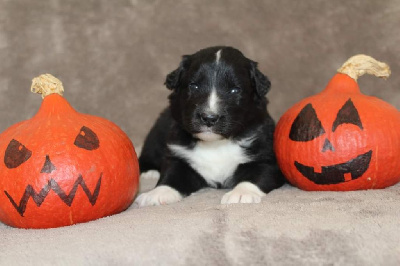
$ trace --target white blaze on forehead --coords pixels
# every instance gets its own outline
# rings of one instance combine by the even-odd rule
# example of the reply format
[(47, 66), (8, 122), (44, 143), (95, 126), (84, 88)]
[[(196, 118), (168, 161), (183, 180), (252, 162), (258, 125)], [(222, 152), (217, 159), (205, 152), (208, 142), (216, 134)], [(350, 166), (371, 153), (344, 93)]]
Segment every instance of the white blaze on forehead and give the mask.
[(221, 49), (217, 51), (216, 56), (216, 63), (218, 64), (221, 57), (222, 49)]
[[(217, 113), (218, 111), (218, 101), (219, 101), (216, 90), (215, 85), (216, 80), (217, 72), (214, 73), (213, 85), (211, 93), (208, 99), (209, 109), (212, 113)], [(216, 63), (218, 66), (221, 57), (222, 51), (222, 49), (221, 49), (216, 52)]]

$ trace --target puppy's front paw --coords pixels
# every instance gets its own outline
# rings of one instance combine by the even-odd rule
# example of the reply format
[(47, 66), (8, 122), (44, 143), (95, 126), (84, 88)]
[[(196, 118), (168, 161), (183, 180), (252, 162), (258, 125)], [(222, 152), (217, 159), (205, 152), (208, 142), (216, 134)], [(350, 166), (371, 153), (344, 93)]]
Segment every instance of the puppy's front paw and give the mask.
[(168, 186), (159, 186), (148, 192), (144, 193), (143, 193), (136, 198), (135, 203), (136, 204), (140, 207), (149, 206), (161, 205), (173, 203), (180, 201), (182, 199), (182, 195), (179, 192), (172, 188)]
[(146, 172), (145, 172), (140, 175), (140, 178), (147, 179), (159, 179), (160, 175), (160, 173), (156, 170), (150, 170)]
[(261, 202), (261, 198), (266, 195), (265, 193), (260, 190), (257, 186), (249, 182), (241, 182), (231, 191), (227, 193), (222, 197), (221, 204), (243, 203), (259, 203)]

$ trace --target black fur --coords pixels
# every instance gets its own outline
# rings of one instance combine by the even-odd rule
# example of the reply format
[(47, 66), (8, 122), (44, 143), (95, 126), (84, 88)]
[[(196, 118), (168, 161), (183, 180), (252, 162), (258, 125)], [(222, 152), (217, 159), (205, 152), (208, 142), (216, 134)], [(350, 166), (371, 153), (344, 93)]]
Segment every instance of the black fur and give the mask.
[[(192, 55), (184, 56), (178, 68), (168, 75), (165, 82), (166, 87), (172, 91), (169, 97), (170, 104), (168, 108), (164, 110), (146, 138), (142, 153), (139, 159), (141, 173), (153, 169), (160, 171), (161, 175), (157, 185), (167, 185), (175, 189), (183, 195), (188, 195), (204, 187), (211, 186), (222, 188), (231, 188), (243, 181), (248, 181), (256, 185), (266, 193), (281, 186), (284, 182), (283, 177), (276, 164), (276, 160), (273, 151), (273, 140), (274, 122), (267, 111), (267, 100), (265, 96), (269, 90), (271, 84), (267, 77), (258, 70), (257, 63), (245, 57), (241, 52), (234, 48), (221, 46), (206, 48)], [(200, 140), (195, 136), (205, 128), (211, 128), (214, 133), (238, 143), (246, 138), (253, 137), (253, 142), (248, 146), (242, 147), (247, 157), (251, 158), (250, 162), (239, 164), (233, 175), (227, 178), (224, 182), (216, 184), (210, 184), (197, 172), (192, 168), (189, 162), (173, 153), (167, 145), (174, 144), (193, 149)], [(204, 113), (204, 105), (211, 90), (211, 86), (217, 90), (220, 104), (217, 121), (205, 126), (205, 120), (201, 117)], [(216, 52), (222, 49), (221, 61), (216, 65)]]

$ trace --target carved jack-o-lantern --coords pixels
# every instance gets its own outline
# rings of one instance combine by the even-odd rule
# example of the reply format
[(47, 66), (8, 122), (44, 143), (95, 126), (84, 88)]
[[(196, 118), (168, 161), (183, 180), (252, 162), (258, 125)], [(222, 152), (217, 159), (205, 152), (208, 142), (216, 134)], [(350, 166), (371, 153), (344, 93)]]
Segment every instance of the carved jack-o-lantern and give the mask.
[(325, 90), (318, 94), (305, 99), (295, 105), (284, 114), (277, 125), (274, 137), (274, 148), (280, 168), (288, 180), (294, 185), (306, 190), (356, 190), (361, 189), (384, 188), (400, 181), (400, 114), (393, 106), (377, 98), (361, 94), (356, 79), (364, 73), (373, 74), (380, 77), (387, 77), (390, 73), (389, 67), (385, 64), (363, 55), (359, 55), (348, 60), (328, 84)]
[(64, 226), (95, 219), (123, 211), (131, 204), (137, 190), (139, 169), (133, 145), (125, 133), (112, 122), (99, 117), (77, 113), (61, 95), (63, 90), (60, 82), (50, 75), (43, 75), (33, 80), (32, 91), (41, 93), (44, 98), (40, 109), (33, 118), (13, 125), (0, 135), (0, 221), (12, 226), (27, 228), (44, 228)]

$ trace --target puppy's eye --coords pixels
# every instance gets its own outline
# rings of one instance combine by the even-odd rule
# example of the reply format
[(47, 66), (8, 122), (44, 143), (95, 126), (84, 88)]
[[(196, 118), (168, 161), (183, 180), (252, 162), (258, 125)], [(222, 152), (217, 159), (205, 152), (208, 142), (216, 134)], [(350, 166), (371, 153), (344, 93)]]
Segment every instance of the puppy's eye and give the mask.
[(239, 94), (242, 90), (242, 89), (238, 87), (234, 87), (230, 89), (229, 92), (231, 94)]
[(189, 89), (192, 90), (198, 90), (199, 88), (199, 86), (195, 83), (190, 83), (189, 85)]

